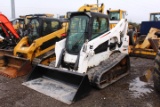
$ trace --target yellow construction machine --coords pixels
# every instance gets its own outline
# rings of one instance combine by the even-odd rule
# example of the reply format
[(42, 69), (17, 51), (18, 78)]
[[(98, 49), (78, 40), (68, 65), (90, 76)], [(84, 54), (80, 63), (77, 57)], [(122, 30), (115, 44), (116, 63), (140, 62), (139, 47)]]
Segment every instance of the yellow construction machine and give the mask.
[(158, 50), (157, 46), (160, 46), (159, 39), (160, 41), (160, 38), (156, 35), (154, 34), (159, 31), (160, 31), (160, 29), (155, 28), (151, 28), (149, 31), (149, 32), (146, 37), (145, 35), (144, 37), (142, 36), (138, 38), (135, 44), (136, 45), (130, 45), (130, 56), (138, 57), (151, 58), (155, 58), (156, 55), (158, 51), (157, 48)]
[[(154, 69), (152, 70), (148, 70), (146, 73), (145, 71), (145, 75), (142, 76), (143, 80), (145, 79), (145, 82), (147, 82), (151, 80), (153, 80), (154, 86), (155, 91), (159, 93), (160, 93), (160, 40), (157, 40), (160, 38), (156, 39), (153, 39), (154, 43), (153, 41), (154, 45), (153, 43), (154, 47), (154, 51), (157, 52), (156, 55), (154, 62)], [(155, 35), (159, 37), (160, 37), (160, 30), (156, 32)]]
[[(30, 70), (25, 68), (28, 65), (32, 66), (31, 65), (31, 63), (35, 57), (34, 63), (40, 63), (43, 61), (44, 61), (46, 65), (49, 61), (45, 59), (51, 59), (47, 57), (50, 57), (54, 55), (54, 51), (55, 43), (56, 42), (64, 38), (65, 36), (66, 30), (68, 26), (68, 20), (54, 19), (56, 18), (41, 17), (35, 16), (27, 19), (31, 20), (30, 21), (30, 22), (27, 29), (27, 34), (28, 36), (23, 37), (17, 45), (15, 46), (14, 51), (14, 55), (7, 55), (5, 54), (1, 59), (3, 63), (1, 67), (0, 68), (4, 68), (2, 69), (0, 69), (0, 74), (8, 76), (11, 78), (15, 78), (15, 77), (24, 75), (30, 71), (31, 70), (31, 67), (28, 67)], [(24, 72), (24, 70), (27, 70), (27, 72)], [(14, 73), (13, 71), (14, 69)]]
[[(150, 16), (150, 21), (144, 21), (141, 23), (140, 32), (136, 33), (138, 32), (130, 32), (130, 36), (132, 37), (132, 45), (130, 47), (130, 56), (140, 57), (149, 58), (155, 58), (155, 57), (157, 53), (157, 47), (159, 44), (160, 37), (159, 39), (160, 36), (155, 34), (156, 32), (160, 31), (160, 20), (157, 20), (157, 17), (160, 17), (160, 13), (159, 12), (157, 13), (151, 13)], [(137, 35), (137, 40), (134, 39), (134, 36)]]
[(107, 10), (107, 13), (109, 17), (110, 21), (110, 29), (114, 28), (118, 22), (122, 19), (125, 19), (126, 15), (126, 11), (124, 10), (120, 10), (122, 9), (114, 10), (111, 9)]
[(62, 19), (46, 18), (42, 18), (32, 17), (30, 20), (30, 29), (28, 29), (28, 36), (25, 37), (15, 46), (14, 51), (14, 56), (17, 56), (26, 58), (30, 60), (31, 61), (35, 58), (44, 54), (48, 52), (49, 51), (54, 49), (54, 43), (64, 38), (65, 36), (65, 32), (67, 28), (67, 26), (68, 20)]
[(44, 94), (45, 94), (65, 103), (70, 104), (77, 100), (78, 100), (88, 94), (91, 88), (91, 85), (100, 89), (104, 88), (116, 81), (125, 76), (129, 73), (130, 63), (128, 54), (129, 38), (127, 34), (128, 24), (127, 19), (122, 19), (114, 28), (110, 30), (109, 25), (109, 20), (107, 15), (102, 13), (94, 12), (74, 12), (69, 14), (69, 27), (67, 33), (67, 37), (59, 42), (56, 42), (55, 51), (56, 57), (56, 61), (52, 61), (49, 66), (45, 66), (39, 63), (36, 67), (34, 67), (32, 71), (28, 77), (27, 82), (23, 83), (24, 85)]

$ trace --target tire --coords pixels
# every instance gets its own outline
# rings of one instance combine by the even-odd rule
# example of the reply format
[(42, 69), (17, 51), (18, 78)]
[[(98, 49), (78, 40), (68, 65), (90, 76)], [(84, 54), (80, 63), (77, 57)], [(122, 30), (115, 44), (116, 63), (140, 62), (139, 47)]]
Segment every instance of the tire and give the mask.
[(154, 89), (158, 92), (160, 93), (160, 52), (158, 52), (155, 59), (155, 63), (154, 68), (153, 75)]
[(127, 34), (129, 37), (129, 45), (136, 45), (136, 42), (137, 38), (136, 31), (132, 30), (129, 30)]

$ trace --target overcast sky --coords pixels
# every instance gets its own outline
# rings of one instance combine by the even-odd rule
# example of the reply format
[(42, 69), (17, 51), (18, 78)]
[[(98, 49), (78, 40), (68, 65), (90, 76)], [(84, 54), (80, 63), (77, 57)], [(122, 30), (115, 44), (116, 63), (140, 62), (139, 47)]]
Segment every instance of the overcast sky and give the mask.
[[(66, 12), (71, 11), (77, 11), (79, 8), (80, 7), (85, 4), (96, 4), (97, 2), (97, 0), (15, 0), (16, 16), (17, 17), (20, 15), (30, 14), (39, 13), (51, 13), (55, 15), (55, 16), (60, 15), (64, 15)], [(140, 23), (142, 21), (149, 20), (149, 13), (154, 12), (160, 12), (160, 0), (99, 0), (99, 4), (104, 3), (105, 5), (105, 11), (110, 8), (115, 9), (122, 9), (127, 11), (128, 15), (127, 17), (129, 21), (136, 22)], [(0, 12), (1, 12), (7, 16), (9, 18), (11, 18), (11, 5), (10, 0), (0, 0)]]

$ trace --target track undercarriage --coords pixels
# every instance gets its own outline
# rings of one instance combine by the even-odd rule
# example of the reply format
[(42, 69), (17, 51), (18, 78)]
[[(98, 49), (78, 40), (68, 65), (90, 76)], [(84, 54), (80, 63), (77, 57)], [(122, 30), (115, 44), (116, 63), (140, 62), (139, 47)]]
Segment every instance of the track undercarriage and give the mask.
[(102, 89), (116, 81), (123, 77), (129, 73), (129, 70), (128, 70), (130, 67), (129, 57), (124, 54), (120, 53), (115, 53), (111, 55), (108, 59), (104, 61), (99, 65), (95, 67), (89, 69), (88, 72), (88, 76), (90, 81), (92, 85), (98, 87), (96, 88)]

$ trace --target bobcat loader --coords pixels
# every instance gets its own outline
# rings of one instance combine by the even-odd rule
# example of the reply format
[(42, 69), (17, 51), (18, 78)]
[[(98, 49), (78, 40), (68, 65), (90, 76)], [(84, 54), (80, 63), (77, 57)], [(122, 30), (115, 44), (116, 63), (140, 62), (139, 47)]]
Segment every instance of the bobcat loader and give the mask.
[(91, 88), (91, 85), (100, 89), (102, 89), (116, 81), (125, 76), (129, 73), (130, 63), (128, 55), (129, 38), (127, 35), (128, 22), (123, 18), (113, 29), (109, 30), (109, 20), (107, 15), (99, 13), (91, 12), (74, 12), (69, 14), (69, 28), (67, 34), (67, 38), (60, 41), (56, 43), (55, 49), (56, 57), (56, 61), (51, 62), (49, 66), (46, 66), (39, 64), (34, 68), (28, 77), (26, 82), (22, 84), (33, 89), (41, 93), (45, 94), (65, 103), (70, 104), (77, 100), (78, 100), (88, 94)]
[(47, 65), (47, 64), (50, 60), (54, 60), (54, 58), (50, 59), (49, 57), (54, 56), (54, 52), (55, 42), (60, 40), (64, 38), (65, 35), (64, 35), (67, 28), (68, 20), (62, 20), (53, 18), (43, 17), (33, 17), (31, 18), (30, 19), (30, 28), (27, 29), (28, 36), (23, 37), (15, 47), (14, 50), (13, 55), (8, 55), (6, 54), (2, 56), (0, 60), (1, 64), (0, 69), (0, 74), (11, 78), (15, 78), (19, 76), (26, 75), (32, 69), (31, 62), (34, 63), (42, 63)]

